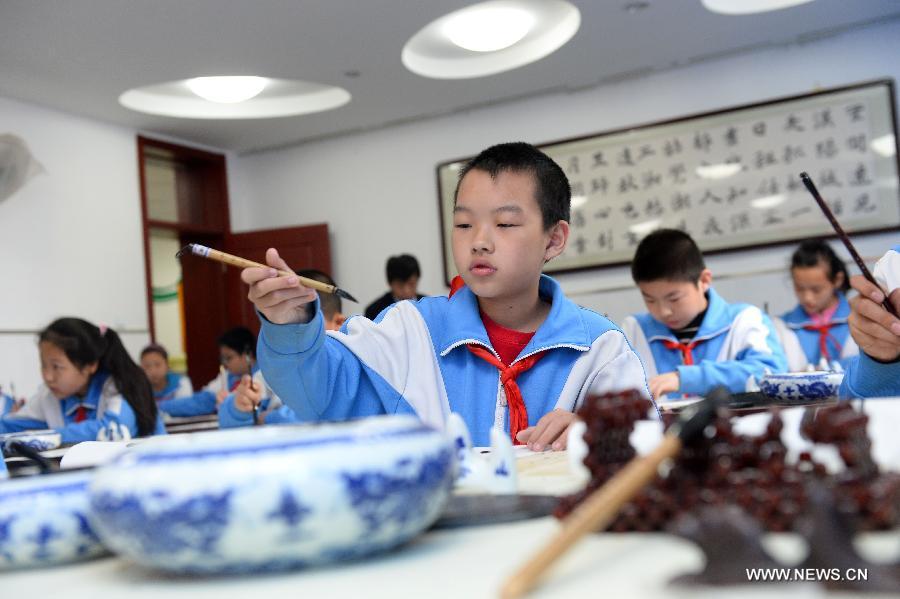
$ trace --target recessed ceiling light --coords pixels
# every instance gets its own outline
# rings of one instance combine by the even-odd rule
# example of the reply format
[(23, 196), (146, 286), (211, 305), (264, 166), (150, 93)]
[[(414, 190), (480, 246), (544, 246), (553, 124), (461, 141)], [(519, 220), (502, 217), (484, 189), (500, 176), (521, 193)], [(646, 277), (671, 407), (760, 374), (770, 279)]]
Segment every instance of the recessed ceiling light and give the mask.
[(213, 76), (211, 77), (200, 77), (187, 80), (185, 85), (195, 94), (211, 102), (224, 103), (236, 103), (248, 100), (260, 94), (269, 82), (267, 78), (252, 76)]
[[(567, 0), (491, 0), (464, 8), (434, 20), (411, 37), (404, 46), (401, 57), (403, 64), (411, 71), (422, 76), (441, 79), (455, 79), (481, 77), (513, 69), (541, 59), (558, 49), (573, 37), (580, 26), (581, 18), (579, 10)], [(482, 19), (493, 19), (499, 14), (505, 14), (500, 25), (464, 24), (477, 22)], [(486, 35), (473, 36), (476, 30)]]
[(236, 95), (216, 93), (201, 87), (202, 93), (196, 89), (198, 79), (220, 79), (217, 77), (173, 81), (145, 86), (126, 91), (119, 98), (119, 103), (132, 110), (152, 114), (180, 118), (211, 119), (246, 119), (284, 117), (318, 112), (338, 108), (351, 100), (351, 94), (342, 88), (308, 81), (252, 77), (263, 81), (262, 89), (244, 90), (245, 100)]
[(702, 0), (703, 5), (710, 11), (729, 15), (737, 15), (748, 14), (778, 10), (807, 3), (814, 0)]
[(533, 15), (523, 9), (508, 6), (488, 5), (475, 5), (449, 15), (444, 26), (445, 32), (450, 41), (462, 48), (475, 52), (492, 52), (506, 48), (520, 41), (534, 25), (535, 19)]

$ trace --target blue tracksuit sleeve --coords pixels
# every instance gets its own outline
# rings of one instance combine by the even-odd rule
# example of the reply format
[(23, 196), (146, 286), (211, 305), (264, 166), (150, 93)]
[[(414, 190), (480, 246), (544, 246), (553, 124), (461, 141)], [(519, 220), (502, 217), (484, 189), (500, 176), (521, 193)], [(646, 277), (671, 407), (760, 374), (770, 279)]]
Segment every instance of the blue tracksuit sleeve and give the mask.
[(757, 390), (756, 382), (764, 375), (770, 373), (779, 373), (787, 371), (787, 361), (770, 320), (756, 308), (743, 310), (736, 318), (732, 327), (733, 337), (730, 341), (735, 359), (721, 361), (705, 360), (693, 365), (681, 365), (677, 367), (680, 382), (679, 393), (704, 395), (717, 386), (723, 386), (733, 393)]
[(235, 394), (231, 393), (225, 399), (219, 407), (218, 416), (219, 424), (220, 428), (232, 428), (253, 425), (252, 413), (248, 412), (243, 412), (236, 407), (235, 402)]
[[(262, 324), (257, 349), (258, 359), (268, 385), (293, 411), (298, 421), (337, 420), (395, 412), (402, 400), (401, 395), (388, 384), (376, 373), (363, 365), (357, 356), (343, 344), (325, 334), (323, 317), (317, 301), (315, 317), (307, 324), (276, 325), (261, 317)], [(394, 360), (403, 361), (405, 356), (395, 355)]]
[(212, 414), (216, 413), (216, 395), (210, 391), (204, 390), (195, 393), (186, 397), (181, 397), (168, 400), (158, 403), (159, 410), (171, 416), (179, 417), (194, 416)]
[(292, 409), (285, 405), (282, 405), (277, 408), (267, 411), (264, 416), (265, 424), (282, 424), (297, 423), (300, 421)]
[(860, 353), (856, 360), (852, 361), (847, 368), (839, 393), (841, 398), (895, 397), (900, 395), (900, 360), (888, 364), (877, 362), (864, 353)]
[(125, 440), (139, 436), (136, 417), (130, 406), (123, 399), (117, 413), (110, 411), (105, 412), (101, 418), (90, 419), (77, 423), (69, 423), (62, 427), (56, 429), (61, 435), (62, 444), (72, 444), (84, 441), (106, 441)]
[(47, 422), (30, 418), (17, 417), (12, 414), (8, 414), (0, 418), (0, 433), (7, 433), (20, 432), (30, 430), (39, 430), (48, 428)]

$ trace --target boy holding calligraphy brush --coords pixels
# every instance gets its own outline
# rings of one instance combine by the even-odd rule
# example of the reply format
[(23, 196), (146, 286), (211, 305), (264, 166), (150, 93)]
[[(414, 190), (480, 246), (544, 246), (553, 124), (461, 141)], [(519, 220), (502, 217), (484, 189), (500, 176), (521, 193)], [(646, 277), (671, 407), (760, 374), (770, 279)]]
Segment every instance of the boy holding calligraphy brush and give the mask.
[(881, 289), (859, 274), (851, 278), (851, 286), (861, 294), (851, 301), (850, 331), (861, 350), (859, 356), (849, 364), (840, 391), (841, 397), (875, 397), (900, 396), (900, 319), (888, 312), (881, 304), (886, 298), (893, 306), (896, 312), (900, 312), (900, 244), (889, 250), (877, 263), (873, 274)]
[(488, 445), (491, 428), (505, 430), (516, 443), (527, 443), (533, 450), (563, 449), (574, 411), (588, 395), (638, 388), (647, 393), (644, 373), (639, 359), (619, 329), (607, 319), (568, 300), (554, 280), (540, 273), (544, 264), (563, 253), (569, 236), (570, 188), (563, 170), (545, 154), (524, 142), (491, 146), (462, 168), (455, 196), (452, 247), (458, 273), (450, 296), (399, 301), (372, 321), (361, 316), (348, 319), (339, 332), (325, 332), (315, 290), (300, 285), (296, 277), (279, 277), (276, 270), (288, 268), (275, 249), (269, 249), (265, 259), (270, 268), (246, 268), (241, 278), (251, 286), (248, 296), (261, 314), (262, 326), (258, 344), (259, 361), (269, 384), (302, 421), (339, 420), (375, 414), (413, 413), (429, 425), (442, 428), (451, 411), (462, 415), (476, 445)]

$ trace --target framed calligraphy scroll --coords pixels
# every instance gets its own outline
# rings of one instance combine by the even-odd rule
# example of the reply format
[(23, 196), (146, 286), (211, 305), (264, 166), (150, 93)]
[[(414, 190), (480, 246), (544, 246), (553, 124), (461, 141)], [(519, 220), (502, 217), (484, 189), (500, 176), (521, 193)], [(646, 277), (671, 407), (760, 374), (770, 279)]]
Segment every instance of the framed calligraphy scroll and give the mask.
[[(544, 268), (549, 273), (629, 263), (639, 239), (661, 226), (679, 228), (691, 234), (705, 253), (793, 242), (809, 237), (833, 235), (832, 229), (799, 179), (799, 172), (808, 171), (844, 228), (851, 233), (897, 230), (900, 225), (900, 204), (894, 86), (892, 80), (881, 80), (540, 145), (565, 170), (572, 187), (571, 233), (567, 250)], [(467, 158), (437, 165), (445, 271), (448, 282), (455, 272), (452, 256), (453, 199), (459, 172)]]

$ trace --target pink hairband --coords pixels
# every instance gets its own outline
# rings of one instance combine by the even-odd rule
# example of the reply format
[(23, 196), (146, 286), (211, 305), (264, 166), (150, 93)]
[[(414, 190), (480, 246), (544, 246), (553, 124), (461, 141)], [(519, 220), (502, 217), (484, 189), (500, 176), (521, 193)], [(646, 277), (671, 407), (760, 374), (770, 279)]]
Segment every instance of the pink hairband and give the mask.
[(99, 331), (101, 336), (105, 336), (106, 333), (108, 329), (108, 327), (104, 322), (103, 324), (102, 322), (98, 324)]

